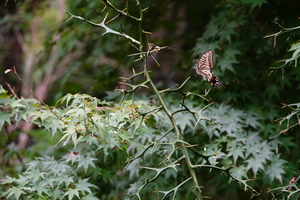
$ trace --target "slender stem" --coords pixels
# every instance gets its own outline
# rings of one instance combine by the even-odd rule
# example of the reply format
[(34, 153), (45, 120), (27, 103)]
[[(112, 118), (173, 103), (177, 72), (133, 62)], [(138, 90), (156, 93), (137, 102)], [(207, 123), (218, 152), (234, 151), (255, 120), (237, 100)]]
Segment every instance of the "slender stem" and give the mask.
[[(177, 137), (177, 140), (181, 140), (180, 136), (180, 132), (178, 128), (177, 124), (173, 116), (170, 111), (169, 111), (162, 98), (159, 91), (158, 91), (156, 87), (152, 81), (148, 71), (147, 68), (147, 57), (144, 57), (143, 60), (143, 65), (145, 74), (147, 81), (148, 81), (162, 106), (163, 111), (164, 110), (172, 124)], [(181, 146), (183, 154), (185, 158), (192, 178), (194, 183), (194, 185), (196, 188), (197, 198), (200, 200), (202, 200), (202, 194), (200, 188), (198, 184), (197, 178), (195, 172), (195, 171), (192, 166), (188, 153), (184, 143), (181, 142)], [(141, 24), (143, 17), (143, 13), (140, 6), (140, 16), (141, 22), (139, 23), (140, 27), (140, 51), (142, 51), (142, 24)], [(139, 4), (138, 0), (136, 0), (138, 4)]]
[[(174, 130), (176, 134), (177, 140), (178, 140), (181, 145), (182, 152), (187, 164), (196, 189), (197, 197), (197, 199), (201, 200), (203, 199), (200, 188), (198, 184), (197, 178), (189, 157), (186, 146), (183, 142), (180, 142), (181, 140), (180, 131), (174, 118), (172, 114), (168, 109), (163, 100), (160, 93), (152, 81), (148, 71), (147, 68), (147, 58), (148, 57), (141, 53), (139, 61), (140, 60), (144, 61), (143, 62), (144, 73), (146, 77), (146, 82), (148, 82), (153, 90), (162, 106), (163, 111), (164, 110), (172, 124)], [(107, 0), (103, 0), (105, 4), (106, 5), (112, 8), (120, 14), (129, 17), (138, 21), (139, 25), (139, 41), (138, 41), (127, 35), (123, 33), (118, 32), (111, 29), (105, 25), (105, 21), (107, 16), (107, 14), (104, 19), (101, 23), (96, 24), (80, 16), (76, 16), (67, 11), (64, 12), (66, 12), (71, 16), (69, 20), (73, 18), (75, 18), (86, 21), (88, 23), (94, 26), (98, 26), (103, 28), (107, 31), (103, 34), (110, 33), (122, 36), (126, 38), (139, 45), (138, 50), (143, 53), (143, 36), (144, 32), (142, 27), (143, 15), (143, 11), (144, 11), (141, 7), (139, 0), (135, 0), (139, 8), (140, 13), (140, 17), (138, 18), (132, 16), (128, 14), (128, 9), (127, 7), (126, 12), (120, 10), (115, 7)]]
[(6, 83), (5, 83), (9, 88), (11, 92), (15, 97), (16, 99), (20, 99), (18, 97), (12, 88), (11, 88), (10, 84)]
[(70, 19), (74, 18), (85, 21), (89, 24), (93, 26), (96, 26), (101, 27), (105, 29), (105, 33), (101, 34), (104, 35), (108, 33), (115, 34), (115, 35), (119, 35), (128, 39), (132, 41), (131, 42), (139, 44), (139, 43), (140, 42), (135, 39), (127, 35), (127, 34), (116, 31), (108, 27), (105, 22), (108, 15), (108, 12), (107, 14), (101, 23), (95, 23), (88, 20), (81, 16), (78, 16), (74, 15), (68, 11), (66, 10), (63, 11), (67, 13), (71, 16), (67, 21), (72, 20)]
[(27, 85), (18, 74), (15, 67), (13, 67), (13, 70), (9, 70), (14, 73), (23, 84), (41, 103), (51, 112), (59, 119), (65, 124), (67, 124), (64, 120), (55, 113), (54, 113), (52, 109), (48, 107), (48, 105), (43, 102), (33, 91), (28, 85), (27, 87)]
[[(138, 21), (142, 21), (142, 18), (141, 17), (139, 18), (133, 16), (128, 13), (128, 11), (125, 12), (116, 8), (112, 3), (107, 0), (103, 0), (103, 1), (105, 4), (106, 5), (110, 7), (120, 14), (127, 17), (131, 18)], [(128, 10), (127, 8), (126, 10)], [(137, 2), (138, 4), (138, 1)]]
[(136, 0), (137, 3), (139, 7), (140, 13), (139, 29), (139, 34), (140, 40), (139, 49), (141, 53), (143, 49), (143, 41), (142, 43), (143, 39), (142, 37), (143, 33), (142, 25), (143, 17), (143, 12), (140, 4), (138, 0)]
[[(177, 125), (175, 120), (173, 116), (168, 109), (163, 100), (159, 92), (156, 87), (152, 81), (146, 68), (146, 58), (144, 58), (144, 70), (146, 77), (155, 93), (162, 106), (163, 109), (167, 115), (172, 124), (178, 140), (180, 140), (180, 132)], [(181, 142), (181, 148), (183, 152), (184, 157), (185, 157), (187, 164), (197, 192), (197, 196), (199, 200), (202, 200), (202, 194), (198, 184), (197, 178), (194, 170), (192, 165), (186, 148), (184, 143)]]

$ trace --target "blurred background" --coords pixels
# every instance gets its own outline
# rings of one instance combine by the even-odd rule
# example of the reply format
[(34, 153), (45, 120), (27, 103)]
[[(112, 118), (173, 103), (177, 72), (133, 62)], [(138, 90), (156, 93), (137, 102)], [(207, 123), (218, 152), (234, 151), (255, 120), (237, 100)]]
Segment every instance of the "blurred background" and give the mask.
[[(298, 26), (299, 22), (296, 1), (285, 2), (275, 1), (270, 3), (266, 1), (240, 1), (236, 2), (219, 0), (203, 1), (182, 1), (178, 2), (168, 1), (141, 1), (142, 7), (149, 7), (144, 17), (144, 30), (151, 32), (148, 36), (150, 42), (156, 45), (171, 47), (153, 54), (162, 67), (157, 66), (153, 59), (148, 59), (149, 67), (156, 82), (166, 87), (172, 86), (179, 84), (189, 76), (193, 76), (186, 89), (200, 92), (211, 87), (196, 75), (193, 68), (202, 54), (208, 50), (213, 50), (215, 65), (214, 73), (227, 88), (221, 91), (217, 88), (211, 92), (211, 97), (216, 101), (225, 101), (238, 106), (254, 106), (256, 110), (265, 104), (278, 104), (280, 96), (286, 101), (294, 101), (294, 93), (298, 88), (299, 68), (286, 68), (283, 81), (281, 70), (268, 77), (269, 67), (275, 66), (275, 61), (289, 57), (291, 53), (286, 52), (291, 44), (297, 40), (299, 33), (295, 31), (286, 43), (289, 34), (278, 36), (276, 47), (273, 46), (273, 38), (262, 39), (265, 35), (277, 32), (279, 28), (273, 21), (277, 22), (286, 27)], [(106, 92), (119, 88), (118, 82), (119, 78), (130, 75), (133, 67), (138, 72), (141, 68), (141, 62), (132, 62), (138, 57), (126, 57), (136, 51), (125, 39), (109, 34), (101, 36), (105, 31), (98, 27), (91, 27), (82, 21), (73, 19), (67, 22), (69, 15), (64, 12), (65, 9), (76, 15), (81, 15), (94, 22), (101, 22), (108, 11), (108, 21), (117, 15), (108, 8), (104, 9), (104, 3), (84, 0), (66, 1), (2, 1), (0, 13), (1, 17), (0, 43), (1, 47), (0, 66), (1, 71), (15, 66), (25, 82), (30, 85), (41, 99), (52, 103), (68, 92), (73, 93), (86, 93), (99, 98), (106, 96)], [(120, 17), (108, 24), (110, 28), (120, 31), (132, 36), (138, 38), (136, 21)], [(11, 74), (7, 75), (1, 73), (1, 84), (9, 83), (20, 96), (30, 97), (30, 92)], [(138, 11), (134, 2), (129, 1), (130, 14), (138, 17)], [(118, 8), (125, 8), (125, 1), (112, 1)]]
[[(264, 36), (278, 32), (281, 28), (273, 22), (276, 21), (284, 27), (295, 27), (300, 25), (299, 13), (300, 1), (289, 0), (285, 1), (249, 0), (232, 1), (224, 0), (202, 0), (198, 1), (190, 0), (180, 1), (162, 0), (142, 0), (142, 8), (149, 7), (144, 16), (143, 28), (152, 33), (148, 35), (149, 42), (159, 46), (166, 46), (170, 47), (152, 54), (160, 64), (159, 67), (150, 57), (148, 61), (148, 67), (158, 88), (163, 89), (181, 84), (187, 77), (192, 76), (183, 89), (196, 93), (202, 94), (211, 87), (202, 77), (197, 75), (193, 69), (201, 55), (209, 50), (213, 50), (215, 66), (214, 73), (227, 88), (216, 87), (212, 89), (207, 98), (219, 104), (224, 103), (240, 110), (247, 111), (251, 110), (259, 114), (263, 128), (261, 136), (266, 137), (277, 134), (278, 124), (273, 122), (277, 118), (287, 115), (287, 111), (281, 109), (281, 103), (294, 103), (300, 101), (299, 89), (300, 69), (292, 63), (282, 70), (274, 71), (269, 77), (270, 67), (283, 65), (278, 60), (290, 58), (293, 52), (287, 52), (292, 44), (299, 41), (300, 32), (295, 31), (292, 35), (288, 33), (278, 36), (274, 48), (274, 38), (263, 38)], [(114, 90), (119, 88), (119, 77), (129, 77), (132, 73), (132, 68), (138, 73), (142, 68), (141, 62), (132, 62), (138, 57), (128, 57), (129, 54), (137, 53), (136, 49), (131, 46), (126, 39), (110, 34), (103, 35), (104, 29), (97, 27), (92, 27), (83, 21), (74, 19), (67, 21), (70, 16), (63, 11), (67, 10), (76, 15), (81, 15), (92, 22), (100, 23), (108, 12), (108, 21), (116, 16), (115, 12), (99, 1), (75, 0), (70, 1), (64, 0), (57, 1), (43, 0), (0, 1), (0, 83), (6, 90), (10, 90), (5, 83), (9, 84), (19, 97), (32, 98), (31, 94), (12, 73), (4, 74), (5, 70), (15, 66), (23, 81), (29, 85), (37, 95), (49, 105), (54, 105), (59, 98), (68, 93), (85, 93), (95, 97), (118, 101), (120, 97), (119, 92)], [(138, 24), (133, 20), (124, 17), (120, 17), (107, 24), (110, 28), (127, 34), (138, 39)], [(15, 132), (12, 128), (6, 127), (6, 134), (0, 136), (0, 148), (5, 150), (11, 141), (16, 141), (24, 131)], [(32, 131), (28, 138), (32, 141), (31, 145), (40, 145), (40, 152), (48, 151), (39, 140), (49, 141), (51, 136), (36, 134)], [(137, 90), (137, 98), (149, 100), (148, 94), (153, 94), (148, 89)], [(135, 1), (129, 0), (129, 12), (135, 16), (139, 16)], [(122, 11), (125, 7), (126, 1), (112, 0), (113, 4)], [(29, 130), (33, 127), (25, 125), (18, 130)], [(299, 159), (291, 153), (287, 160)], [(27, 159), (39, 153), (26, 154)], [(290, 133), (298, 135), (299, 128)], [(298, 152), (298, 146), (293, 152)], [(12, 166), (13, 162), (5, 164)], [(298, 137), (294, 142), (299, 143)]]

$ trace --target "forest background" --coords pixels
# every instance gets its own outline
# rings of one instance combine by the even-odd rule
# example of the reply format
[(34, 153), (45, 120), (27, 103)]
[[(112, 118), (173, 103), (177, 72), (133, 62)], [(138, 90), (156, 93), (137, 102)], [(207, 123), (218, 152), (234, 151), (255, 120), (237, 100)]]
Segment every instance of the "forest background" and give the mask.
[[(299, 190), (297, 182), (299, 178), (299, 133), (300, 71), (296, 61), (300, 55), (299, 32), (300, 17), (298, 13), (300, 1), (281, 1), (249, 0), (231, 1), (218, 0), (204, 1), (161, 1), (155, 0), (133, 1), (88, 1), (84, 0), (64, 1), (36, 1), (2, 1), (0, 6), (0, 77), (1, 83), (0, 110), (0, 164), (1, 198), (22, 199), (77, 199), (121, 199), (126, 198), (139, 199), (190, 199), (210, 197), (214, 199), (297, 199)], [(227, 88), (218, 87), (213, 88), (195, 73), (194, 68), (199, 58), (208, 50), (214, 51), (214, 73)], [(42, 105), (43, 100), (61, 119), (55, 117), (48, 108)], [(76, 124), (75, 132), (68, 132), (71, 123)], [(93, 127), (98, 116), (102, 125)], [(189, 155), (192, 162), (181, 163)], [(169, 119), (167, 108), (175, 115)], [(107, 22), (101, 27), (89, 22), (99, 23)], [(134, 77), (132, 82), (124, 83), (129, 79), (123, 77)], [(154, 48), (148, 48), (148, 43), (154, 43)], [(32, 88), (32, 92), (26, 88), (25, 84)], [(136, 38), (136, 42), (125, 36)], [(142, 22), (137, 19), (143, 15)], [(175, 89), (171, 93), (168, 88)], [(185, 144), (189, 150), (185, 151)]]

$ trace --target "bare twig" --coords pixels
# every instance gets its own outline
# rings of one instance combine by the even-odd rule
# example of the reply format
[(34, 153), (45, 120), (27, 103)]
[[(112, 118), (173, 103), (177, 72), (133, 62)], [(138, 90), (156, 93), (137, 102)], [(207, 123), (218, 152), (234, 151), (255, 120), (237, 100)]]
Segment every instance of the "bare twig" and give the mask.
[(16, 99), (20, 99), (18, 97), (12, 88), (11, 88), (10, 84), (6, 83), (5, 83), (9, 88), (11, 92), (15, 97)]
[(15, 67), (12, 68), (14, 69), (9, 69), (5, 71), (6, 74), (10, 72), (13, 72), (23, 84), (40, 102), (51, 112), (59, 119), (65, 124), (67, 124), (64, 120), (55, 113), (54, 114), (53, 110), (48, 107), (48, 105), (43, 102), (32, 90), (21, 78), (18, 74)]
[(74, 15), (68, 11), (66, 10), (63, 11), (67, 13), (71, 16), (67, 21), (72, 20), (70, 19), (74, 18), (85, 21), (89, 24), (93, 26), (101, 27), (105, 29), (105, 32), (101, 35), (104, 35), (108, 33), (115, 34), (115, 35), (119, 35), (128, 39), (132, 42), (139, 44), (140, 44), (140, 42), (124, 33), (122, 33), (115, 31), (107, 26), (105, 22), (108, 15), (108, 12), (101, 23), (95, 23), (88, 20), (81, 16)]
[[(274, 48), (276, 44), (276, 38), (280, 35), (287, 32), (292, 32), (298, 29), (300, 29), (300, 26), (291, 28), (285, 28), (278, 23), (274, 21), (274, 23), (278, 25), (281, 29), (279, 32), (272, 34), (264, 36), (263, 38), (274, 37)], [(290, 36), (286, 39), (288, 40)]]

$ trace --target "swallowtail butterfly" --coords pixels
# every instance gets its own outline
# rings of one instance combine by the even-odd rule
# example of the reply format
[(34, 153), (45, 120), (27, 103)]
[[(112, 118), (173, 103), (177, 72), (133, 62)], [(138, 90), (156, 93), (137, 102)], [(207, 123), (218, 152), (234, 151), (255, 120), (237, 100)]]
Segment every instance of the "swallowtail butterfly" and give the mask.
[(218, 78), (214, 76), (213, 72), (210, 70), (214, 67), (213, 60), (213, 52), (210, 50), (203, 54), (201, 58), (199, 60), (196, 67), (195, 66), (195, 70), (197, 74), (202, 76), (204, 80), (209, 82), (212, 87), (219, 85), (225, 88), (225, 86), (224, 85), (220, 83)]

